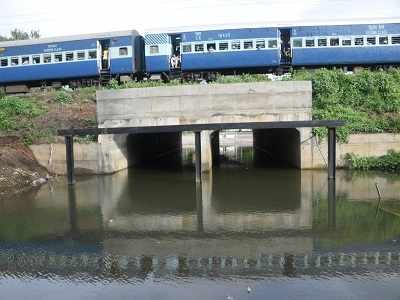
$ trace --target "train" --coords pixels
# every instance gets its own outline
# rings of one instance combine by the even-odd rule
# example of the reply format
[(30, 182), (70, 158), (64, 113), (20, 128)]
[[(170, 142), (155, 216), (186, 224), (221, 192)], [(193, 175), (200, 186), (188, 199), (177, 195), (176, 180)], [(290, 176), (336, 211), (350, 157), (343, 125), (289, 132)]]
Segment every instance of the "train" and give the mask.
[(145, 31), (144, 35), (135, 30), (20, 41), (0, 42), (0, 87), (49, 85), (55, 83), (76, 86), (106, 83), (111, 79), (129, 78), (136, 80), (153, 77), (167, 80), (175, 76), (185, 77), (202, 76), (213, 73), (230, 74), (249, 72), (284, 72), (291, 69), (303, 68), (342, 67), (350, 70), (356, 66), (379, 67), (396, 66), (400, 64), (400, 22), (375, 22), (359, 24), (350, 23), (330, 24), (298, 24), (282, 26), (274, 25), (205, 26), (177, 29)]

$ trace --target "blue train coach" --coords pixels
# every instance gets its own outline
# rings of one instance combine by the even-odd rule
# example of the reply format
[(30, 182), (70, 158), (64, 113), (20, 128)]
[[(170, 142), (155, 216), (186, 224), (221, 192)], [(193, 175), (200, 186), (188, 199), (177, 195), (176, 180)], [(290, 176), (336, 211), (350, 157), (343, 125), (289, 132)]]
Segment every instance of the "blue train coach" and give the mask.
[(56, 81), (63, 83), (76, 84), (81, 84), (83, 80), (91, 79), (98, 80), (125, 75), (136, 76), (143, 70), (143, 44), (141, 36), (135, 31), (118, 32), (73, 36), (67, 37), (20, 41), (0, 42), (0, 86), (17, 84), (36, 85), (40, 83), (45, 84)]
[(400, 24), (389, 23), (387, 24), (362, 24), (313, 26), (291, 27), (292, 61), (292, 66), (324, 66), (335, 65), (339, 66), (386, 65), (395, 65), (400, 63)]
[(278, 67), (281, 63), (279, 45), (280, 41), (278, 28), (247, 28), (225, 29), (215, 29), (211, 27), (190, 31), (156, 32), (145, 34), (146, 71), (150, 74), (166, 72), (177, 70), (184, 72), (211, 71), (246, 70), (257, 68), (258, 69)]
[(167, 74), (172, 74), (177, 71), (182, 73), (189, 72), (204, 72), (215, 71), (223, 73), (290, 70), (288, 68), (316, 68), (324, 66), (385, 66), (398, 65), (400, 61), (400, 23), (362, 24), (303, 24), (283, 25), (262, 25), (227, 27), (199, 27), (189, 30), (168, 30), (145, 33), (146, 72), (150, 74), (162, 73)]

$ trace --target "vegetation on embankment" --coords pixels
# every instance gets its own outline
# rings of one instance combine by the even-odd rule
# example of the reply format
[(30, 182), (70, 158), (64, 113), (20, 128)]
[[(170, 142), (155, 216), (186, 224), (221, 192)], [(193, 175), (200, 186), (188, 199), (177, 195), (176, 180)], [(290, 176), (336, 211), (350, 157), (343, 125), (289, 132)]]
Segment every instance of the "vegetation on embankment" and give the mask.
[(385, 155), (377, 157), (374, 156), (370, 157), (363, 157), (352, 154), (348, 154), (346, 158), (348, 165), (350, 169), (359, 170), (381, 170), (391, 172), (400, 172), (400, 153), (392, 150)]
[[(400, 69), (392, 69), (385, 71), (370, 71), (366, 70), (353, 74), (347, 74), (340, 70), (330, 70), (322, 69), (317, 71), (298, 71), (293, 74), (292, 80), (311, 80), (313, 87), (313, 119), (338, 119), (347, 121), (346, 126), (338, 129), (338, 136), (341, 142), (345, 142), (349, 134), (356, 133), (380, 133), (385, 132), (400, 133)], [(326, 129), (316, 129), (315, 131), (319, 137), (326, 136)]]
[(55, 142), (57, 139), (57, 129), (72, 127), (88, 127), (96, 125), (95, 88), (86, 88), (73, 91), (34, 91), (28, 95), (18, 96), (0, 96), (0, 136), (16, 136), (21, 138), (25, 144), (31, 144)]
[[(400, 70), (392, 69), (385, 71), (370, 71), (366, 70), (353, 74), (347, 74), (340, 70), (331, 70), (322, 69), (315, 71), (295, 71), (290, 80), (311, 80), (313, 85), (313, 119), (339, 119), (347, 121), (346, 126), (337, 130), (340, 142), (345, 142), (349, 134), (356, 133), (380, 133), (385, 132), (400, 133)], [(95, 88), (86, 88), (73, 91), (57, 91), (34, 92), (29, 95), (18, 97), (0, 97), (1, 107), (8, 107), (0, 117), (0, 135), (13, 135), (22, 136), (26, 144), (55, 141), (56, 129), (70, 126), (81, 127), (92, 126), (96, 124), (95, 109)], [(112, 80), (106, 88), (113, 89), (154, 87), (159, 86), (172, 86), (186, 84), (197, 84), (194, 82), (183, 83), (179, 80), (174, 80), (168, 83), (157, 81), (129, 82), (119, 85), (116, 80)], [(214, 84), (249, 82), (258, 82), (271, 80), (265, 75), (259, 74), (245, 74), (236, 76), (218, 76)], [(315, 129), (317, 136), (322, 137), (326, 136), (326, 129)], [(29, 103), (23, 106), (23, 102)], [(287, 80), (288, 76), (282, 79)]]

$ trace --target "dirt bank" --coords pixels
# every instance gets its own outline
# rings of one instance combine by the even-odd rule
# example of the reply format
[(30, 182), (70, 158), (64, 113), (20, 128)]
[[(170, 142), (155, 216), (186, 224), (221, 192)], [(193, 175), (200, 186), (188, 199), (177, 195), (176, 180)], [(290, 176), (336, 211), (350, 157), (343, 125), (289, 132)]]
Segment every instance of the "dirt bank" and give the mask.
[(39, 185), (44, 182), (43, 178), (47, 177), (47, 171), (37, 163), (32, 153), (28, 147), (22, 143), (18, 137), (0, 137), (0, 197), (10, 196), (14, 194), (36, 185)]

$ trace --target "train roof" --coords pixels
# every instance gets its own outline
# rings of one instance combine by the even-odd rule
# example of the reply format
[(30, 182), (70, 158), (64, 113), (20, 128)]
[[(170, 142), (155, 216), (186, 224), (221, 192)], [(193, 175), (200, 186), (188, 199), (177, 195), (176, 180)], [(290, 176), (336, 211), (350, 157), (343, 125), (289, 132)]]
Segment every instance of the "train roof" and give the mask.
[(70, 41), (82, 40), (93, 39), (101, 39), (111, 37), (116, 37), (134, 35), (139, 35), (138, 31), (134, 30), (128, 30), (126, 31), (118, 31), (98, 33), (66, 36), (54, 37), (36, 39), (0, 42), (0, 47), (24, 46), (30, 45), (43, 44), (47, 44), (63, 42)]
[(323, 26), (346, 25), (357, 25), (380, 24), (400, 24), (400, 18), (386, 18), (374, 19), (367, 18), (363, 19), (341, 20), (329, 20), (299, 21), (267, 23), (268, 22), (242, 23), (222, 24), (206, 25), (202, 25), (181, 27), (161, 28), (154, 28), (145, 30), (143, 34), (164, 33), (176, 33), (198, 31), (219, 30), (230, 29), (253, 28), (269, 27), (276, 28), (287, 28), (291, 27), (312, 26)]

